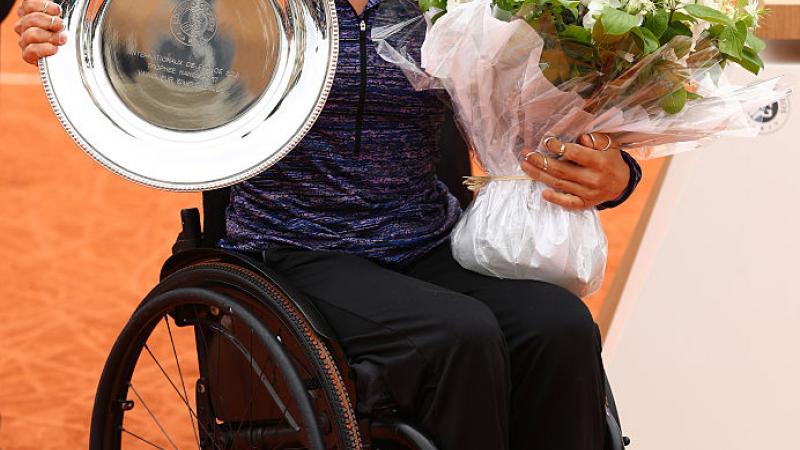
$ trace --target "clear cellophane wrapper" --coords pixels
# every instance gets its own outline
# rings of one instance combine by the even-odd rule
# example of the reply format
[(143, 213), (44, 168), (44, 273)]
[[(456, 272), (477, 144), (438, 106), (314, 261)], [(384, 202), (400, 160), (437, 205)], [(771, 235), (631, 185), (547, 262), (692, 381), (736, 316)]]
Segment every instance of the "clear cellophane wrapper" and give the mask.
[[(556, 37), (538, 32), (523, 20), (502, 21), (495, 17), (489, 0), (476, 0), (451, 8), (432, 25), (411, 0), (385, 0), (374, 20), (372, 38), (383, 58), (401, 67), (416, 90), (445, 89), (463, 133), (488, 177), (524, 177), (519, 158), (523, 149), (540, 149), (545, 136), (557, 136), (564, 142), (574, 141), (583, 134), (595, 132), (611, 135), (615, 143), (639, 159), (665, 156), (697, 147), (703, 139), (720, 135), (757, 136), (761, 125), (750, 119), (750, 114), (788, 94), (775, 78), (739, 87), (726, 82), (714, 53), (693, 52), (694, 65), (678, 59), (674, 48), (687, 42), (670, 43), (652, 53), (609, 82), (599, 72), (561, 77), (551, 71), (559, 69), (549, 62), (569, 57), (569, 51), (559, 47)], [(451, 233), (453, 256), (464, 268), (502, 278), (539, 280), (557, 284), (582, 297), (597, 291), (603, 279), (607, 256), (607, 240), (595, 208), (572, 210), (547, 202), (541, 196), (547, 185), (531, 180), (490, 180), (480, 190)], [(663, 99), (678, 87), (690, 85), (702, 99), (692, 100), (677, 114), (666, 113), (661, 106)], [(425, 37), (421, 49), (412, 45)]]

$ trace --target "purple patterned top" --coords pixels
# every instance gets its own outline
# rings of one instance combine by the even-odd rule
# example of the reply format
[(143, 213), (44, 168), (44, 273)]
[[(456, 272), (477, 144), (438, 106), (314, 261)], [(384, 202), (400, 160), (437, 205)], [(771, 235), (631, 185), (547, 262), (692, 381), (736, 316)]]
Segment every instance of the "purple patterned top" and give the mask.
[(220, 244), (224, 248), (250, 252), (283, 246), (357, 254), (384, 263), (400, 263), (422, 255), (446, 240), (461, 211), (457, 201), (436, 177), (438, 131), (444, 118), (445, 106), (431, 93), (414, 91), (401, 71), (378, 55), (369, 37), (371, 30), (370, 14), (381, 0), (370, 0), (362, 16), (358, 17), (347, 0), (336, 0), (340, 37), (339, 59), (332, 90), (325, 106), (314, 126), (294, 150), (265, 172), (233, 187), (226, 219), (226, 235)]
[[(226, 235), (219, 244), (222, 248), (253, 253), (275, 247), (290, 247), (355, 254), (386, 264), (398, 264), (423, 255), (446, 240), (461, 212), (458, 202), (436, 176), (438, 132), (444, 118), (445, 106), (433, 93), (414, 91), (401, 70), (379, 57), (369, 37), (371, 29), (370, 15), (381, 0), (370, 0), (360, 17), (347, 0), (336, 0), (340, 38), (339, 58), (333, 86), (322, 113), (305, 138), (283, 159), (261, 174), (232, 188), (230, 202), (226, 215)], [(612, 207), (623, 202), (634, 189), (641, 176), (641, 170), (630, 155), (624, 154), (631, 170), (631, 182), (622, 197), (599, 207)], [(417, 52), (425, 36), (418, 36)], [(382, 11), (386, 18), (393, 11)]]

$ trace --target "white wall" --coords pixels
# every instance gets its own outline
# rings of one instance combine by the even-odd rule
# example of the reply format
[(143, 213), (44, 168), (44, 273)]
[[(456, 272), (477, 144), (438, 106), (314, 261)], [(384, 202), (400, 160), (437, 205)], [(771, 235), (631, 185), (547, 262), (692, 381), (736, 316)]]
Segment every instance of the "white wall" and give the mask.
[(605, 359), (618, 402), (625, 433), (632, 438), (632, 449), (655, 450), (723, 449), (727, 450), (800, 449), (800, 64), (772, 64), (766, 74), (794, 74), (795, 95), (790, 104), (794, 111), (775, 120), (788, 120), (780, 130), (755, 139), (724, 139), (693, 153), (674, 157), (606, 340)]

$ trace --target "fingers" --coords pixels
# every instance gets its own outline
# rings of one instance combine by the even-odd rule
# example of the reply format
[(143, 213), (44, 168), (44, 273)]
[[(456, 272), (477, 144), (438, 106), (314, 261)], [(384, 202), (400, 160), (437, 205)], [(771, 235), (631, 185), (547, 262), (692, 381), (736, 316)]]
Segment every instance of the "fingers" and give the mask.
[(29, 45), (23, 49), (23, 58), (27, 63), (35, 65), (40, 58), (54, 55), (58, 51), (57, 46), (51, 43), (37, 43)]
[[(627, 186), (630, 175), (628, 165), (615, 145), (611, 137), (600, 133), (580, 136), (578, 143), (563, 143), (559, 138), (547, 138), (541, 143), (552, 156), (548, 158), (538, 152), (523, 151), (523, 155), (529, 156), (521, 165), (530, 178), (550, 186), (553, 190), (544, 191), (543, 198), (552, 203), (571, 209), (580, 209), (592, 207), (611, 199), (618, 198)], [(560, 153), (562, 158), (551, 157)]]
[[(545, 171), (553, 177), (575, 182), (584, 186), (595, 187), (600, 183), (599, 177), (596, 176), (596, 173), (581, 166), (579, 166), (571, 162), (552, 158), (547, 158), (547, 170), (545, 170), (543, 155), (537, 152), (526, 160), (539, 169)], [(522, 155), (529, 155), (530, 151), (524, 151)]]
[(61, 32), (64, 28), (64, 21), (59, 17), (38, 12), (25, 15), (16, 22), (14, 29), (15, 32), (20, 35), (29, 28), (38, 28), (53, 32)]
[(534, 165), (529, 161), (523, 161), (522, 168), (531, 179), (539, 181), (555, 189), (556, 190), (586, 198), (591, 196), (592, 194), (589, 189), (577, 183), (565, 179), (557, 178), (550, 174), (549, 170), (546, 172)]
[(50, 56), (57, 52), (57, 47), (66, 43), (67, 39), (66, 35), (60, 32), (65, 28), (64, 20), (59, 17), (62, 11), (60, 6), (52, 1), (38, 0), (22, 0), (17, 12), (20, 17), (13, 30), (20, 35), (19, 45), (22, 50), (24, 60), (31, 64), (36, 64), (39, 58)]
[(613, 141), (610, 136), (600, 133), (591, 133), (580, 136), (579, 141), (581, 144), (587, 147), (602, 151), (606, 151), (614, 147)]
[(600, 158), (594, 149), (585, 147), (583, 145), (572, 143), (564, 143), (558, 138), (548, 139), (546, 148), (550, 153), (557, 154), (560, 152), (562, 144), (564, 145), (564, 153), (560, 160), (565, 160), (572, 161), (584, 167), (591, 167), (596, 165), (600, 160)]
[(563, 207), (569, 209), (584, 209), (591, 206), (583, 198), (567, 193), (561, 193), (550, 190), (545, 190), (542, 195), (545, 200), (549, 202)]
[(60, 16), (62, 11), (60, 6), (52, 1), (40, 0), (23, 0), (18, 8), (17, 12), (19, 17), (22, 17), (28, 14), (38, 12), (53, 16), (53, 15)]
[(66, 35), (52, 32), (39, 28), (27, 28), (21, 35), (19, 41), (19, 46), (24, 50), (29, 46), (33, 44), (49, 43), (55, 45), (63, 45), (66, 41)]

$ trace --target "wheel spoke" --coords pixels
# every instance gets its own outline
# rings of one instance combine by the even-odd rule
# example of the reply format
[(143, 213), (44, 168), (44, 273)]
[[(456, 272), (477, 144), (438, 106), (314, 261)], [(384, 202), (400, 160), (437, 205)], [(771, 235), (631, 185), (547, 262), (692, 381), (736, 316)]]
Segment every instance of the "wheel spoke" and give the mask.
[[(200, 423), (196, 413), (192, 408), (186, 397), (181, 394), (176, 385), (152, 352), (147, 344), (145, 344), (144, 348), (153, 360), (164, 376), (168, 381), (180, 399), (188, 409), (191, 416), (198, 420), (197, 422), (206, 436), (213, 440), (213, 436), (207, 428), (201, 423)], [(193, 426), (193, 430), (197, 433), (197, 431)], [(198, 439), (198, 447), (199, 445), (199, 437)]]
[(160, 450), (165, 450), (164, 448), (159, 446), (148, 440), (124, 428), (121, 428), (121, 431), (155, 448), (162, 449)]
[(133, 383), (128, 383), (130, 389), (134, 392), (134, 394), (142, 404), (154, 422), (158, 427), (170, 443), (175, 450), (177, 450), (177, 446), (175, 444), (172, 439), (158, 420), (153, 413), (144, 400), (139, 394), (136, 390)]
[[(164, 320), (168, 333), (173, 352), (183, 392), (183, 396), (182, 398), (187, 407), (190, 421), (192, 426), (193, 434), (196, 440), (198, 450), (201, 448), (198, 430), (195, 424), (195, 415), (188, 401), (188, 395), (178, 356), (172, 332), (169, 323), (168, 316), (165, 312), (164, 316)], [(170, 379), (170, 383), (175, 389), (174, 383)]]
[[(247, 413), (246, 417), (249, 423), (252, 416), (252, 411), (254, 396), (254, 385), (253, 381), (252, 376), (247, 377), (250, 392), (248, 404), (246, 409)], [(251, 351), (249, 352), (250, 360), (250, 366), (253, 367), (253, 331), (254, 330), (250, 329), (250, 334), (249, 339), (250, 347)], [(240, 421), (235, 433), (238, 435), (242, 428), (245, 421)], [(248, 443), (251, 448), (253, 447), (252, 437), (252, 433), (248, 433)]]

